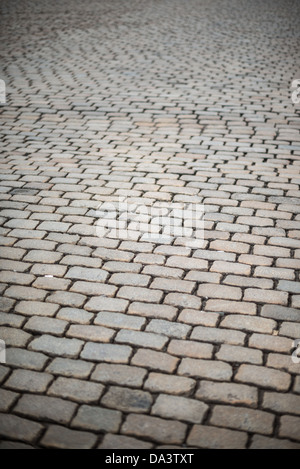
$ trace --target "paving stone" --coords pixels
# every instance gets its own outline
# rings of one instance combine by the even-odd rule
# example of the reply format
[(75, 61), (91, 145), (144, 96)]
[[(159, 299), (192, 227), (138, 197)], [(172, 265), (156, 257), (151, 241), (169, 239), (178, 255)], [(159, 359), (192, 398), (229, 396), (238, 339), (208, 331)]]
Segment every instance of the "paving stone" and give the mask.
[(257, 311), (257, 307), (255, 303), (246, 303), (243, 301), (239, 302), (219, 299), (220, 300), (208, 300), (206, 303), (205, 310), (215, 312), (220, 312), (237, 313), (249, 315), (255, 315)]
[(0, 327), (0, 338), (5, 342), (6, 346), (19, 347), (26, 347), (32, 337), (31, 335), (19, 329), (10, 327)]
[(159, 303), (162, 298), (163, 294), (160, 290), (150, 290), (145, 288), (139, 287), (133, 287), (125, 286), (120, 289), (117, 296), (120, 298), (123, 298), (127, 300), (134, 301), (138, 301), (150, 303), (154, 302), (158, 302)]
[(112, 330), (105, 327), (89, 325), (71, 325), (67, 332), (66, 336), (74, 338), (81, 339), (85, 341), (97, 342), (106, 343), (110, 342), (110, 341), (115, 334), (115, 331)]
[(242, 297), (242, 292), (240, 288), (230, 287), (222, 285), (208, 284), (202, 284), (198, 289), (198, 290), (197, 294), (202, 297), (209, 298), (231, 299), (236, 300), (240, 300)]
[(300, 325), (299, 323), (287, 322), (283, 322), (281, 325), (281, 326), (279, 331), (280, 335), (297, 339), (300, 337)]
[(194, 309), (200, 309), (202, 303), (200, 299), (192, 295), (183, 294), (175, 293), (170, 293), (165, 297), (164, 302), (165, 304), (177, 307), (180, 307)]
[(300, 445), (296, 443), (291, 442), (291, 441), (284, 439), (271, 438), (259, 435), (254, 435), (252, 441), (250, 448), (250, 449), (259, 450), (273, 450), (286, 449), (284, 450), (291, 449), (299, 449)]
[(201, 381), (199, 388), (196, 393), (195, 397), (201, 400), (218, 403), (220, 402), (225, 404), (238, 405), (236, 404), (245, 405), (251, 407), (256, 407), (258, 402), (258, 389), (252, 386), (247, 386), (242, 384), (228, 383), (223, 383), (208, 381)]
[(63, 257), (61, 253), (54, 252), (45, 250), (39, 250), (35, 249), (37, 250), (30, 250), (26, 255), (24, 258), (24, 261), (32, 263), (43, 263), (48, 265), (49, 264), (55, 264), (60, 261), (62, 257)]
[[(101, 362), (116, 363), (127, 364), (132, 351), (131, 347), (123, 345), (109, 344), (105, 344), (87, 343), (84, 347), (81, 353), (81, 358), (94, 361), (95, 362)], [(76, 340), (75, 338), (71, 340)]]
[(297, 376), (295, 379), (294, 387), (293, 389), (295, 393), (300, 394), (300, 376)]
[(138, 274), (142, 269), (142, 264), (136, 263), (124, 262), (120, 262), (110, 261), (112, 262), (108, 262), (103, 265), (103, 269), (112, 273), (116, 272), (117, 273), (123, 272), (124, 273), (129, 273), (133, 274), (134, 273)]
[(292, 347), (292, 343), (290, 339), (262, 334), (252, 334), (249, 340), (249, 346), (255, 348), (277, 352), (289, 353)]
[(1, 297), (3, 298), (0, 298), (0, 310), (3, 312), (9, 312), (14, 305), (16, 301), (8, 298)]
[(10, 286), (5, 292), (5, 296), (18, 300), (39, 301), (43, 301), (48, 293), (45, 290), (22, 286)]
[(150, 282), (151, 278), (151, 277), (147, 275), (137, 274), (132, 274), (130, 273), (125, 275), (122, 273), (116, 273), (112, 275), (112, 276), (109, 280), (110, 283), (118, 285), (136, 286), (139, 287), (147, 287)]
[(5, 283), (11, 284), (26, 285), (31, 285), (35, 279), (33, 275), (15, 272), (4, 271), (0, 273), (0, 282)]
[(238, 407), (233, 407), (218, 405), (214, 409), (210, 421), (211, 424), (217, 426), (231, 428), (248, 432), (259, 433), (259, 434), (268, 435), (273, 434), (274, 416), (271, 414), (263, 411)]
[(284, 415), (289, 414), (300, 415), (300, 405), (299, 407), (300, 400), (300, 396), (285, 393), (265, 392), (263, 401), (262, 406), (264, 409), (271, 410), (277, 413), (284, 414)]
[(66, 400), (45, 396), (26, 394), (22, 396), (14, 410), (17, 413), (23, 416), (29, 416), (40, 420), (44, 420), (62, 424), (68, 424), (75, 412), (77, 405)]
[(26, 321), (27, 320), (23, 317), (19, 315), (16, 315), (12, 313), (1, 313), (0, 311), (0, 325), (3, 326), (9, 326), (19, 328), (23, 327), (22, 326)]
[(207, 270), (208, 268), (208, 263), (206, 260), (179, 256), (171, 256), (168, 260), (166, 264), (167, 266), (187, 270)]
[[(72, 308), (63, 308), (59, 310), (59, 311), (56, 316), (58, 320), (59, 319), (67, 321), (71, 323), (86, 324), (90, 324), (94, 316), (94, 314), (88, 312), (82, 309)], [(59, 308), (60, 307), (55, 305), (56, 309), (60, 309)]]
[(39, 371), (43, 369), (45, 365), (49, 358), (45, 355), (40, 353), (29, 351), (22, 348), (17, 348), (9, 347), (6, 352), (6, 360), (7, 364), (13, 366), (21, 368), (26, 368), (30, 370), (35, 370)]
[(71, 267), (67, 273), (65, 278), (69, 278), (73, 280), (87, 281), (98, 282), (105, 282), (108, 276), (107, 272), (104, 271), (98, 268), (87, 268), (81, 267), (75, 266), (77, 267)]
[(267, 365), (268, 367), (282, 370), (287, 371), (291, 373), (297, 374), (299, 369), (297, 364), (293, 363), (291, 359), (291, 355), (286, 355), (275, 353), (269, 353), (267, 359)]
[(127, 417), (127, 418), (120, 431), (124, 434), (144, 438), (161, 443), (178, 444), (182, 443), (184, 439), (186, 431), (186, 425), (182, 423), (168, 420), (164, 420), (156, 417), (132, 414)]
[[(89, 267), (94, 268), (99, 270), (102, 265), (102, 261), (99, 259), (97, 259), (89, 257), (70, 255), (65, 255), (60, 262), (64, 265), (68, 265), (72, 266), (75, 265), (85, 267)], [(79, 269), (82, 267), (76, 267), (75, 268)]]
[(41, 373), (36, 371), (22, 370), (14, 370), (12, 374), (6, 382), (4, 387), (18, 391), (42, 393), (46, 391), (49, 385), (53, 380), (53, 376), (47, 373)]
[(220, 327), (222, 327), (230, 329), (234, 329), (253, 332), (257, 332), (269, 334), (272, 334), (273, 330), (277, 328), (277, 323), (273, 320), (257, 317), (242, 315), (244, 316), (236, 315), (228, 315), (221, 321)]
[(118, 333), (115, 339), (116, 343), (123, 343), (141, 347), (147, 347), (152, 348), (157, 350), (161, 350), (167, 344), (168, 338), (162, 335), (156, 334), (150, 332), (146, 332), (127, 330), (122, 330), (118, 332)]
[(66, 358), (78, 357), (84, 343), (83, 341), (75, 339), (58, 338), (46, 334), (32, 341), (29, 346), (30, 350), (39, 352), (43, 352), (52, 356), (60, 356)]
[(21, 301), (17, 305), (15, 309), (16, 312), (26, 316), (42, 316), (51, 317), (55, 316), (56, 312), (58, 311), (59, 307), (58, 305), (45, 303), (37, 301)]
[(196, 281), (202, 283), (214, 283), (219, 284), (221, 279), (221, 274), (212, 272), (202, 272), (193, 270), (189, 270), (185, 277), (185, 280), (189, 280)]
[(215, 261), (212, 266), (210, 270), (212, 272), (231, 273), (239, 275), (250, 275), (251, 271), (251, 267), (249, 265), (240, 263), (235, 263), (220, 261)]
[(156, 373), (152, 372), (149, 376), (147, 380), (144, 385), (144, 389), (148, 390), (155, 393), (162, 393), (176, 395), (182, 395), (191, 393), (195, 387), (196, 383), (195, 380), (188, 378), (170, 375), (170, 376), (160, 373)]
[(154, 445), (150, 443), (140, 440), (133, 438), (120, 435), (107, 434), (98, 448), (100, 449), (111, 450), (117, 448), (120, 450), (126, 450), (133, 449), (135, 450), (140, 449), (145, 450), (152, 449)]
[(28, 445), (24, 443), (8, 441), (5, 440), (0, 443), (0, 451), (1, 449), (6, 450), (13, 450), (17, 449), (21, 450), (30, 449), (34, 449), (34, 447), (30, 445)]
[(217, 353), (216, 358), (226, 362), (241, 363), (257, 364), (262, 365), (263, 363), (263, 355), (261, 351), (245, 347), (235, 346), (223, 344)]
[(284, 292), (270, 291), (255, 289), (250, 288), (245, 290), (244, 299), (246, 301), (251, 301), (263, 303), (277, 304), (282, 305), (287, 305), (288, 301), (288, 294)]
[(143, 382), (146, 375), (147, 375), (147, 371), (142, 368), (131, 366), (123, 365), (103, 364), (97, 365), (91, 377), (92, 380), (103, 383), (112, 384), (129, 387), (142, 387)]
[(129, 315), (118, 313), (104, 312), (100, 312), (96, 317), (94, 323), (95, 324), (102, 326), (120, 329), (126, 329), (139, 330), (145, 325), (146, 319), (138, 317), (134, 317)]
[(57, 335), (62, 336), (66, 329), (68, 325), (67, 321), (63, 321), (58, 319), (36, 316), (32, 316), (26, 323), (24, 327), (25, 330), (31, 332), (44, 334), (42, 333)]
[(173, 419), (195, 423), (201, 423), (208, 409), (207, 405), (201, 402), (183, 397), (180, 397), (160, 394), (152, 409), (152, 414), (158, 416), (165, 418)]
[(109, 249), (102, 247), (97, 248), (93, 253), (93, 256), (98, 257), (106, 261), (131, 262), (134, 256), (134, 254), (130, 252), (120, 250), (123, 248), (122, 247), (121, 245), (119, 250)]
[(142, 269), (142, 274), (147, 274), (154, 277), (162, 277), (172, 279), (180, 279), (184, 276), (184, 272), (182, 269), (174, 268), (167, 267), (159, 265), (147, 265)]
[(35, 441), (41, 433), (43, 429), (43, 426), (35, 422), (13, 415), (5, 414), (1, 414), (0, 423), (0, 435), (6, 438), (10, 438), (23, 441), (30, 443)]
[(176, 317), (177, 313), (177, 309), (172, 306), (167, 305), (147, 303), (134, 302), (130, 304), (128, 311), (130, 315), (135, 315), (145, 317), (150, 317), (162, 319), (172, 320)]
[(201, 343), (189, 340), (190, 341), (182, 340), (172, 340), (168, 347), (168, 353), (181, 357), (200, 358), (212, 358), (213, 352), (213, 345), (206, 343)]
[(58, 377), (49, 389), (47, 394), (55, 397), (59, 397), (81, 403), (97, 403), (102, 395), (104, 390), (104, 386), (94, 383), (87, 382), (82, 380), (63, 377)]
[(85, 308), (86, 310), (96, 312), (98, 313), (103, 311), (114, 312), (125, 312), (129, 303), (127, 300), (117, 298), (97, 297), (93, 297), (86, 303)]
[(261, 289), (272, 289), (274, 285), (274, 281), (267, 279), (260, 279), (256, 278), (239, 276), (235, 275), (227, 275), (223, 282), (226, 284), (236, 286), (243, 288), (250, 287)]
[(13, 405), (15, 403), (19, 396), (19, 394), (4, 389), (0, 389), (0, 411), (3, 412), (8, 412)]
[(279, 306), (264, 305), (261, 311), (261, 315), (265, 317), (270, 318), (277, 320), (290, 321), (300, 322), (300, 318), (299, 311), (296, 309), (287, 307)]
[(237, 382), (249, 383), (263, 388), (268, 388), (275, 389), (279, 391), (286, 391), (290, 388), (291, 379), (289, 374), (281, 371), (270, 369), (264, 367), (244, 364), (240, 366), (235, 378)]
[(96, 432), (112, 432), (117, 433), (120, 427), (122, 414), (118, 411), (92, 406), (84, 405), (80, 407), (76, 416), (73, 420), (71, 426), (74, 428), (79, 428), (83, 430), (88, 430)]
[(86, 296), (80, 294), (62, 291), (58, 291), (48, 296), (47, 300), (48, 302), (58, 304), (63, 306), (67, 306), (75, 308), (79, 308), (84, 304), (86, 300)]
[(266, 267), (256, 267), (254, 274), (255, 277), (261, 277), (274, 278), (292, 280), (294, 279), (294, 274), (293, 270), (289, 269), (280, 268)]
[(54, 290), (52, 291), (61, 290), (66, 290), (70, 287), (71, 281), (59, 278), (45, 277), (40, 277), (34, 282), (32, 286), (35, 288), (39, 288), (47, 290)]
[(91, 363), (80, 360), (75, 360), (60, 358), (55, 358), (49, 365), (46, 370), (49, 373), (56, 375), (60, 375), (72, 378), (79, 378), (84, 379), (89, 377), (94, 367)]
[(68, 429), (62, 426), (54, 425), (50, 425), (46, 432), (41, 441), (41, 445), (47, 448), (52, 449), (91, 449), (95, 444), (97, 440), (97, 437), (91, 433), (85, 432), (76, 431)]
[(234, 431), (206, 425), (194, 425), (189, 435), (187, 442), (189, 446), (201, 448), (206, 449), (245, 449), (247, 442), (247, 434), (243, 432)]
[(5, 365), (0, 365), (0, 385), (3, 382), (10, 373), (10, 368), (9, 368)]
[(280, 423), (279, 436), (282, 438), (287, 438), (295, 440), (300, 441), (299, 429), (300, 427), (300, 419), (299, 417), (289, 416), (282, 416), (280, 419)]
[(235, 345), (239, 345), (243, 346), (245, 341), (245, 337), (246, 337), (245, 333), (238, 331), (234, 331), (230, 330), (207, 327), (197, 326), (199, 327), (195, 327), (191, 335), (191, 340), (198, 340), (202, 342), (223, 343)]
[(212, 360), (199, 360), (188, 358), (184, 358), (181, 363), (178, 369), (178, 375), (189, 376), (200, 378), (212, 379), (218, 381), (230, 381), (232, 374), (232, 370), (231, 366), (226, 363), (218, 361), (217, 363)]
[(166, 335), (170, 337), (185, 339), (190, 331), (192, 327), (182, 324), (174, 323), (164, 320), (152, 319), (146, 328), (146, 332), (154, 332), (154, 333)]
[(171, 373), (174, 371), (179, 361), (179, 359), (168, 354), (147, 349), (139, 349), (134, 356), (131, 362), (134, 365), (142, 367), (146, 367), (148, 369), (158, 371), (163, 371)]
[[(289, 41), (289, 67), (280, 36), (296, 37), (298, 9), (287, 9), (284, 0), (203, 2), (115, 0), (111, 9), (104, 0), (86, 0), (83, 10), (75, 0), (68, 0), (68, 40), (52, 42), (54, 38), (66, 35), (60, 6), (40, 0), (38, 8), (26, 2), (17, 10), (4, 0), (5, 27), (0, 30), (2, 61), (15, 67), (6, 67), (5, 82), (15, 92), (9, 93), (9, 105), (1, 106), (0, 215), (0, 338), (6, 340), (6, 365), (0, 365), (1, 403), (5, 418), (18, 415), (18, 399), (46, 398), (51, 410), (51, 417), (29, 414), (29, 426), (38, 420), (39, 430), (26, 433), (24, 421), (13, 435), (9, 428), (0, 447), (25, 448), (142, 448), (180, 452), (181, 448), (290, 448), (299, 446), (299, 365), (292, 360), (299, 335), (300, 205), (300, 140), (292, 93), (281, 93), (296, 75), (296, 40)], [(112, 223), (118, 218), (125, 231), (99, 230), (104, 207)], [(61, 425), (52, 399), (76, 407)], [(265, 42), (272, 45), (259, 61), (255, 74), (244, 76)], [(233, 38), (227, 35), (234, 13), (240, 24)], [(145, 232), (152, 220), (160, 236), (150, 238)], [(14, 53), (16, 37), (22, 50), (26, 46), (28, 54)], [(149, 396), (145, 406), (130, 397)], [(108, 398), (111, 408), (101, 408), (100, 398)], [(80, 426), (70, 425), (80, 408)], [(211, 17), (218, 26), (218, 34), (212, 34)], [(46, 376), (53, 376), (56, 384), (46, 384)], [(227, 36), (226, 47), (220, 48), (220, 38)], [(62, 399), (47, 394), (52, 387)], [(43, 31), (43, 42), (37, 40), (36, 31)], [(99, 56), (103, 63), (99, 88)], [(130, 50), (130, 68), (123, 67)], [(80, 63), (82, 71), (71, 74)], [(259, 98), (267, 90), (268, 100)], [(240, 57), (232, 63), (237, 49)], [(124, 405), (124, 412), (115, 409)]]
[(177, 321), (182, 322), (187, 324), (196, 325), (201, 325), (209, 327), (214, 327), (217, 323), (219, 318), (219, 314), (210, 312), (199, 311), (190, 309), (184, 309), (180, 314)]
[(152, 398), (150, 393), (138, 390), (121, 387), (111, 386), (102, 399), (101, 404), (105, 406), (113, 409), (117, 409), (127, 413), (146, 413), (150, 410), (152, 403)]
[(168, 292), (173, 291), (177, 292), (190, 293), (194, 290), (195, 284), (194, 282), (190, 282), (183, 280), (173, 279), (169, 279), (161, 277), (158, 277), (151, 283), (150, 288), (154, 288), (158, 289), (159, 288)]

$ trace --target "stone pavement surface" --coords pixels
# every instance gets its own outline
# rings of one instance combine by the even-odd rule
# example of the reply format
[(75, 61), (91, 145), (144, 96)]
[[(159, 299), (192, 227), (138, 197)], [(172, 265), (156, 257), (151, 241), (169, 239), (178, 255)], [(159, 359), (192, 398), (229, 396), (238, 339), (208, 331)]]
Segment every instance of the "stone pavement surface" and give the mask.
[[(299, 77), (299, 2), (291, 0), (63, 0), (59, 2), (1, 0), (1, 77), (7, 84), (7, 104), (1, 108), (1, 211), (0, 338), (6, 342), (6, 364), (0, 365), (0, 448), (300, 448), (300, 366), (294, 341), (300, 338), (300, 143), (299, 106), (291, 100), (291, 83)], [(120, 195), (151, 207), (179, 202), (205, 205), (204, 241), (188, 242), (178, 235), (171, 243), (145, 241), (133, 228), (131, 240), (97, 236), (97, 209), (102, 202), (117, 200)]]

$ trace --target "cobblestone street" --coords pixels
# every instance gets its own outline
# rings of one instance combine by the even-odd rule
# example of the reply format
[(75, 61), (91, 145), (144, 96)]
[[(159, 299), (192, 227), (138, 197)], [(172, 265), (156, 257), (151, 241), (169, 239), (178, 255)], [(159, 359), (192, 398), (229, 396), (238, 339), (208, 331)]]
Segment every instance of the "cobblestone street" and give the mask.
[[(6, 82), (7, 102), (0, 107), (1, 128), (0, 167), (0, 339), (5, 342), (0, 368), (0, 449), (42, 448), (129, 449), (181, 448), (300, 449), (300, 340), (300, 148), (299, 91), (291, 89), (293, 81), (300, 80), (300, 3), (294, 0), (62, 0), (58, 2), (26, 0), (0, 0), (0, 78)], [(204, 238), (179, 235), (157, 241), (146, 238), (129, 218), (129, 239), (99, 233), (99, 209), (107, 202), (116, 204), (120, 197), (132, 203), (167, 212), (173, 203), (204, 206)]]

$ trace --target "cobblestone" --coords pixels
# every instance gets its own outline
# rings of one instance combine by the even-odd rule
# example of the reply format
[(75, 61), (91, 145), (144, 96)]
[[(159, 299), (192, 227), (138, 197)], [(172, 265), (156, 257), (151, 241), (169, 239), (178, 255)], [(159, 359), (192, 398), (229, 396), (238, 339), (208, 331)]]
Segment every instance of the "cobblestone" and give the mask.
[(59, 377), (51, 386), (47, 394), (55, 397), (59, 397), (81, 403), (97, 403), (104, 390), (104, 387), (98, 384), (92, 383), (77, 379), (72, 379), (63, 377)]
[(91, 433), (70, 430), (66, 428), (61, 426), (51, 425), (47, 430), (41, 441), (41, 445), (47, 448), (54, 449), (91, 449), (95, 444), (97, 440), (97, 437)]
[(122, 433), (138, 437), (143, 437), (159, 443), (178, 444), (182, 443), (184, 439), (186, 431), (186, 427), (183, 423), (160, 419), (156, 417), (130, 414), (127, 418), (122, 427)]
[(120, 410), (127, 413), (146, 413), (150, 410), (152, 403), (152, 398), (150, 393), (138, 390), (135, 390), (122, 387), (110, 387), (108, 391), (102, 399), (101, 404), (107, 407)]
[(40, 420), (44, 419), (44, 420), (62, 424), (68, 424), (70, 421), (76, 409), (76, 404), (60, 399), (46, 396), (24, 394), (18, 402), (17, 406), (15, 408), (15, 412), (23, 416), (32, 417)]
[(90, 379), (103, 383), (114, 384), (122, 386), (130, 387), (134, 387), (141, 388), (147, 372), (145, 369), (137, 367), (124, 365), (101, 364), (96, 367)]
[(84, 405), (80, 407), (80, 408), (76, 416), (72, 422), (72, 427), (87, 430), (98, 432), (110, 432), (117, 433), (120, 427), (121, 423), (121, 412), (102, 408)]
[(35, 371), (23, 370), (15, 370), (6, 382), (4, 387), (18, 391), (29, 392), (33, 392), (42, 393), (46, 391), (49, 385), (53, 380), (53, 376), (47, 373), (40, 373)]
[(241, 384), (229, 383), (221, 383), (209, 381), (201, 381), (199, 388), (196, 394), (196, 398), (206, 401), (217, 402), (215, 403), (221, 402), (225, 404), (231, 404), (235, 405), (238, 404), (242, 405), (246, 405), (250, 407), (256, 407), (258, 400), (258, 392), (256, 388), (251, 386), (252, 387)]
[(208, 406), (205, 404), (192, 399), (181, 397), (160, 394), (152, 409), (152, 414), (158, 416), (165, 418), (173, 419), (195, 423), (200, 423), (202, 422), (206, 412), (208, 410)]
[(10, 438), (23, 441), (30, 443), (35, 441), (42, 431), (43, 430), (43, 426), (35, 422), (13, 415), (5, 414), (1, 414), (0, 423), (0, 435), (6, 438)]
[[(299, 421), (300, 370), (294, 359), (300, 332), (300, 207), (300, 164), (299, 103), (295, 102), (297, 72), (300, 6), (295, 1), (290, 9), (284, 1), (155, 0), (96, 0), (57, 2), (2, 2), (1, 46), (0, 77), (6, 84), (6, 104), (1, 105), (0, 196), (0, 341), (5, 341), (6, 353), (0, 352), (0, 384), (0, 448), (98, 449), (165, 449), (178, 451), (188, 448), (299, 448)], [(146, 236), (150, 223), (158, 237)], [(123, 231), (112, 229), (117, 218)], [(192, 208), (200, 211), (196, 225)]]
[(211, 426), (194, 425), (189, 435), (187, 442), (189, 446), (202, 448), (205, 449), (245, 449), (247, 441), (247, 435), (246, 433), (219, 428)]
[(211, 424), (216, 426), (227, 427), (239, 430), (267, 435), (269, 435), (273, 432), (274, 416), (269, 413), (257, 410), (247, 409), (240, 407), (219, 406), (221, 405), (215, 407), (210, 422)]

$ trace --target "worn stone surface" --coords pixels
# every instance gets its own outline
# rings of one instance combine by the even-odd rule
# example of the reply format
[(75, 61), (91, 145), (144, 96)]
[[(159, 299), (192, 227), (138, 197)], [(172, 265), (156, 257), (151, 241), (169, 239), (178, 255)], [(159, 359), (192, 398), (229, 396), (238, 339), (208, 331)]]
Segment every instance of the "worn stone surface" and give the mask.
[[(5, 341), (6, 355), (0, 348), (0, 448), (96, 449), (277, 448), (299, 448), (299, 426), (300, 369), (295, 360), (300, 332), (300, 187), (299, 66), (299, 2), (260, 0), (126, 0), (95, 0), (58, 2), (2, 1), (0, 80), (6, 83), (6, 103), (1, 103), (0, 196), (0, 340)], [(193, 207), (201, 212), (195, 227)], [(155, 236), (146, 234), (151, 223)], [(116, 218), (121, 230), (114, 233)], [(182, 207), (186, 219), (181, 227)]]

